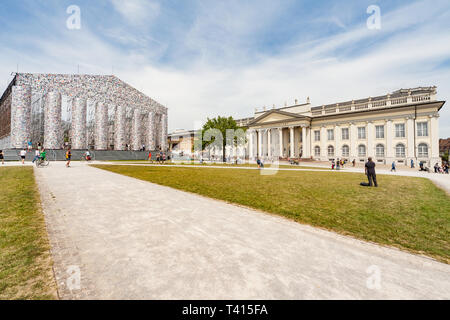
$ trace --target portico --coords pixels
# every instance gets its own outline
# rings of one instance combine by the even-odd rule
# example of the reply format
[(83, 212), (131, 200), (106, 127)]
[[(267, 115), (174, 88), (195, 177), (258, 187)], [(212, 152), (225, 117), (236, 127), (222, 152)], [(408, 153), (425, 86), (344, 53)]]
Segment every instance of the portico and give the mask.
[(259, 158), (268, 161), (273, 161), (281, 159), (296, 158), (310, 158), (308, 143), (310, 135), (310, 118), (308, 117), (278, 110), (272, 110), (257, 118), (249, 123), (249, 155), (252, 160)]
[(439, 112), (445, 103), (436, 99), (436, 86), (396, 90), (386, 95), (312, 107), (308, 98), (306, 104), (298, 104), (297, 99), (294, 105), (268, 110), (264, 106), (263, 110), (256, 110), (253, 120), (248, 118), (238, 121), (247, 128), (248, 153), (250, 160), (261, 159), (267, 162), (283, 159), (310, 159), (323, 161), (344, 160), (364, 163), (370, 156), (378, 163), (390, 163), (394, 161), (408, 165), (412, 163), (425, 162), (430, 166), (440, 162), (439, 151)]

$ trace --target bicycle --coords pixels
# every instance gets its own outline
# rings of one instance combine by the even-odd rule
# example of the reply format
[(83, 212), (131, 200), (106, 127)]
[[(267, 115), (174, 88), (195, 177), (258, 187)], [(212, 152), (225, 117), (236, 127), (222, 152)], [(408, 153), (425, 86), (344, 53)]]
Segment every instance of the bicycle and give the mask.
[(91, 156), (89, 156), (83, 155), (80, 160), (82, 162), (91, 162), (92, 160)]
[(48, 167), (50, 163), (50, 162), (47, 158), (43, 159), (40, 158), (36, 160), (36, 167)]

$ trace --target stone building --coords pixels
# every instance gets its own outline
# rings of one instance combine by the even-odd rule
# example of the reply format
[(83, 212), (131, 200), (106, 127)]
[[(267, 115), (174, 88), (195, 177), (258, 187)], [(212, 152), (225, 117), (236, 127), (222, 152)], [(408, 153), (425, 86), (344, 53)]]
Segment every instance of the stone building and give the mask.
[(112, 150), (139, 150), (144, 147), (148, 150), (167, 149), (168, 109), (162, 105), (114, 76), (45, 74), (37, 74), (17, 73), (0, 100), (0, 149), (23, 149), (30, 140), (36, 146), (40, 141), (46, 149), (60, 149), (67, 145), (71, 145), (73, 149)]
[(334, 159), (345, 159), (352, 161), (363, 162), (370, 156), (379, 163), (390, 163), (394, 160), (400, 163), (409, 164), (410, 160), (432, 163), (439, 162), (439, 112), (446, 101), (436, 101), (436, 87), (420, 87), (412, 89), (401, 89), (387, 95), (312, 107), (308, 98), (307, 103), (283, 107), (256, 111), (253, 119), (237, 120), (248, 128), (247, 135), (248, 145), (247, 155), (251, 160), (259, 157), (270, 161), (276, 159), (299, 158), (327, 161)]

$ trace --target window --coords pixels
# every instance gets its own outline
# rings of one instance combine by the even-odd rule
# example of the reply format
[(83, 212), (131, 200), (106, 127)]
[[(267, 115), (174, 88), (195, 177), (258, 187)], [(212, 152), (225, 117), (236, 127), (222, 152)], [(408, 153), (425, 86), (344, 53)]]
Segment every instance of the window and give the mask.
[(327, 131), (328, 137), (329, 142), (330, 140), (334, 140), (334, 129), (328, 129)]
[(349, 147), (348, 145), (344, 145), (342, 148), (342, 156), (344, 157), (348, 157), (349, 155)]
[(319, 146), (316, 146), (315, 149), (315, 155), (316, 157), (320, 157), (321, 153), (320, 155), (320, 151), (321, 151)]
[(395, 124), (395, 137), (398, 138), (404, 138), (405, 136), (405, 125), (403, 124)]
[(316, 141), (320, 141), (320, 131), (318, 130), (316, 131), (314, 131), (314, 140)]
[(405, 145), (403, 144), (397, 144), (395, 149), (396, 151), (396, 157), (399, 158), (404, 158), (406, 153), (405, 150)]
[(376, 138), (379, 139), (384, 139), (384, 125), (380, 125), (375, 127), (376, 129)]
[(421, 123), (417, 123), (417, 136), (427, 137), (428, 135), (428, 124), (427, 122), (423, 122)]
[(361, 157), (365, 157), (366, 155), (366, 149), (365, 145), (359, 145), (358, 148), (358, 156)]
[(365, 129), (367, 128), (363, 127), (358, 127), (358, 139), (366, 139), (366, 131)]
[(349, 138), (349, 129), (347, 128), (342, 128), (342, 140), (348, 140)]
[(384, 145), (380, 144), (379, 143), (376, 147), (376, 157), (380, 158), (384, 157), (385, 153), (385, 150)]
[(420, 143), (422, 144), (419, 144), (418, 149), (418, 155), (421, 159), (422, 158), (428, 157), (428, 145), (424, 143)]
[(333, 157), (334, 155), (334, 147), (332, 146), (328, 146), (328, 156)]

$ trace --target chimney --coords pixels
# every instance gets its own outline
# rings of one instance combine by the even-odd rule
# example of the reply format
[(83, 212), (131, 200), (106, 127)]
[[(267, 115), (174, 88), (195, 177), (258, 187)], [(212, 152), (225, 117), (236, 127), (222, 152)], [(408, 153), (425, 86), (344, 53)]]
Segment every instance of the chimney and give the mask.
[(307, 104), (310, 104), (310, 97), (308, 95), (307, 100)]

